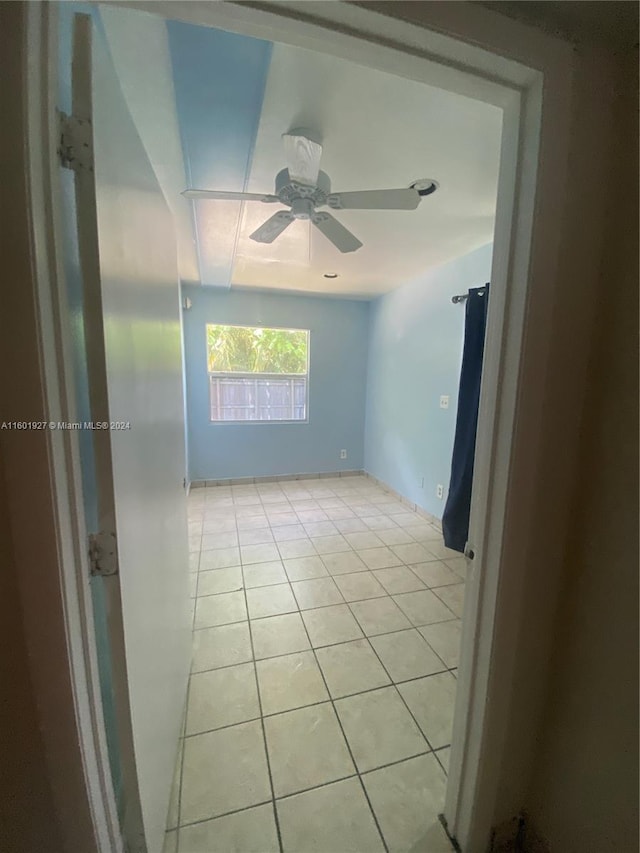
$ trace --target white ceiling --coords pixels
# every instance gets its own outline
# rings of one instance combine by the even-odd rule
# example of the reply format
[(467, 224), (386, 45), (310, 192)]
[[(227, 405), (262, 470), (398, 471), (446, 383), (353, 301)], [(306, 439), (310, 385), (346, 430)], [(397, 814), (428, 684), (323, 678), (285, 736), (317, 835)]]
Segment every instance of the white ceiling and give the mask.
[[(208, 200), (197, 202), (200, 239), (220, 239), (222, 231), (227, 251), (234, 251), (232, 286), (372, 296), (389, 291), (450, 260), (492, 241), (499, 160), (501, 111), (496, 107), (322, 54), (288, 46), (274, 45), (253, 157), (246, 188), (250, 192), (273, 192), (274, 176), (284, 165), (281, 134), (295, 127), (311, 127), (321, 134), (323, 142), (322, 169), (330, 175), (333, 191), (404, 187), (417, 178), (434, 178), (441, 186), (434, 195), (424, 198), (416, 211), (337, 211), (335, 215), (365, 244), (358, 252), (342, 255), (308, 222), (296, 221), (271, 246), (250, 241), (249, 234), (274, 212), (274, 206), (251, 203), (240, 204)], [(239, 231), (228, 226), (240, 212)], [(325, 280), (324, 272), (338, 272), (338, 279)]]

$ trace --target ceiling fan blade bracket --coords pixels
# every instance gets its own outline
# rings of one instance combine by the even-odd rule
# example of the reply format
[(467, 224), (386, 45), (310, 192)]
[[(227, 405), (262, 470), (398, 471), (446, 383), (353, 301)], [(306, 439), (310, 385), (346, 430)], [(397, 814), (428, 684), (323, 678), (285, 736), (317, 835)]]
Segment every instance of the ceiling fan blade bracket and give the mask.
[(339, 193), (331, 193), (327, 198), (327, 205), (331, 208), (337, 210), (344, 209), (377, 210), (415, 210), (421, 202), (421, 197), (417, 190), (409, 188), (407, 189), (372, 190)]

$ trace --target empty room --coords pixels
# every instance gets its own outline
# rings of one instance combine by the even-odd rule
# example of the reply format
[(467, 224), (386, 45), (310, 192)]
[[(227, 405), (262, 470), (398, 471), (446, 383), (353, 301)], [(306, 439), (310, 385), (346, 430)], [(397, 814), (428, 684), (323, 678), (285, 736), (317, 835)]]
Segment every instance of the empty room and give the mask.
[[(139, 814), (129, 813), (167, 853), (299, 851), (450, 850), (441, 821), (449, 769), (467, 565), (471, 489), (491, 273), (503, 112), (493, 104), (323, 51), (111, 6), (91, 10), (95, 88), (93, 97), (99, 261), (102, 270), (106, 373), (111, 418), (136, 411), (138, 430), (124, 428), (112, 435), (113, 491), (121, 569), (116, 600), (108, 577), (95, 579), (93, 598), (109, 755), (121, 812), (138, 786)], [(81, 60), (82, 30), (69, 3), (61, 17), (61, 45)], [(128, 675), (113, 666), (112, 607), (121, 607)], [(120, 240), (129, 250), (109, 242), (110, 217), (124, 215)], [(141, 395), (127, 376), (133, 362), (150, 381)], [(119, 272), (120, 258), (128, 254), (136, 266), (135, 286)], [(168, 437), (182, 448), (162, 481)], [(126, 739), (136, 752), (137, 776), (127, 769)], [(132, 186), (141, 194), (142, 219), (130, 203)], [(72, 77), (67, 95), (76, 99), (83, 85)], [(120, 702), (130, 710), (131, 726), (122, 722)], [(143, 476), (144, 460), (163, 460)], [(170, 507), (180, 500), (184, 524)], [(84, 203), (76, 178), (76, 205)]]

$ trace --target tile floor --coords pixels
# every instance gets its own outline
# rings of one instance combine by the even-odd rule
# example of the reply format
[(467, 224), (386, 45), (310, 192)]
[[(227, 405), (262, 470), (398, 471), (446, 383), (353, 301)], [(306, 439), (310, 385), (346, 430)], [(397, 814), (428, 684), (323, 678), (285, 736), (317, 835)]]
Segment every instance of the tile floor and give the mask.
[(180, 746), (164, 853), (376, 853), (440, 853), (451, 849), (436, 817), (443, 805), (450, 742), (465, 575), (465, 560), (443, 546), (440, 530), (363, 476), (353, 476), (193, 489), (189, 499), (194, 641), (184, 738)]

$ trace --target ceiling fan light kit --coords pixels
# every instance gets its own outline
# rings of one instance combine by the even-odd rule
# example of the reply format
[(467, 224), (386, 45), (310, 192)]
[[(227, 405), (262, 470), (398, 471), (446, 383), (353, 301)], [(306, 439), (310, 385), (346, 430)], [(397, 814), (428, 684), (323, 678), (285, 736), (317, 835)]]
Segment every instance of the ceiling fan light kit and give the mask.
[(291, 209), (287, 211), (278, 211), (249, 236), (252, 240), (263, 243), (271, 243), (296, 219), (309, 221), (342, 253), (354, 252), (364, 244), (329, 212), (316, 210), (321, 207), (328, 207), (333, 210), (353, 209), (362, 210), (413, 210), (417, 208), (423, 195), (431, 194), (437, 187), (437, 183), (428, 179), (417, 181), (408, 188), (332, 193), (329, 175), (319, 169), (322, 149), (318, 136), (306, 129), (298, 129), (282, 136), (287, 166), (278, 173), (275, 180), (275, 194), (264, 194), (193, 189), (183, 191), (186, 198), (255, 201), (269, 204), (279, 202)]

